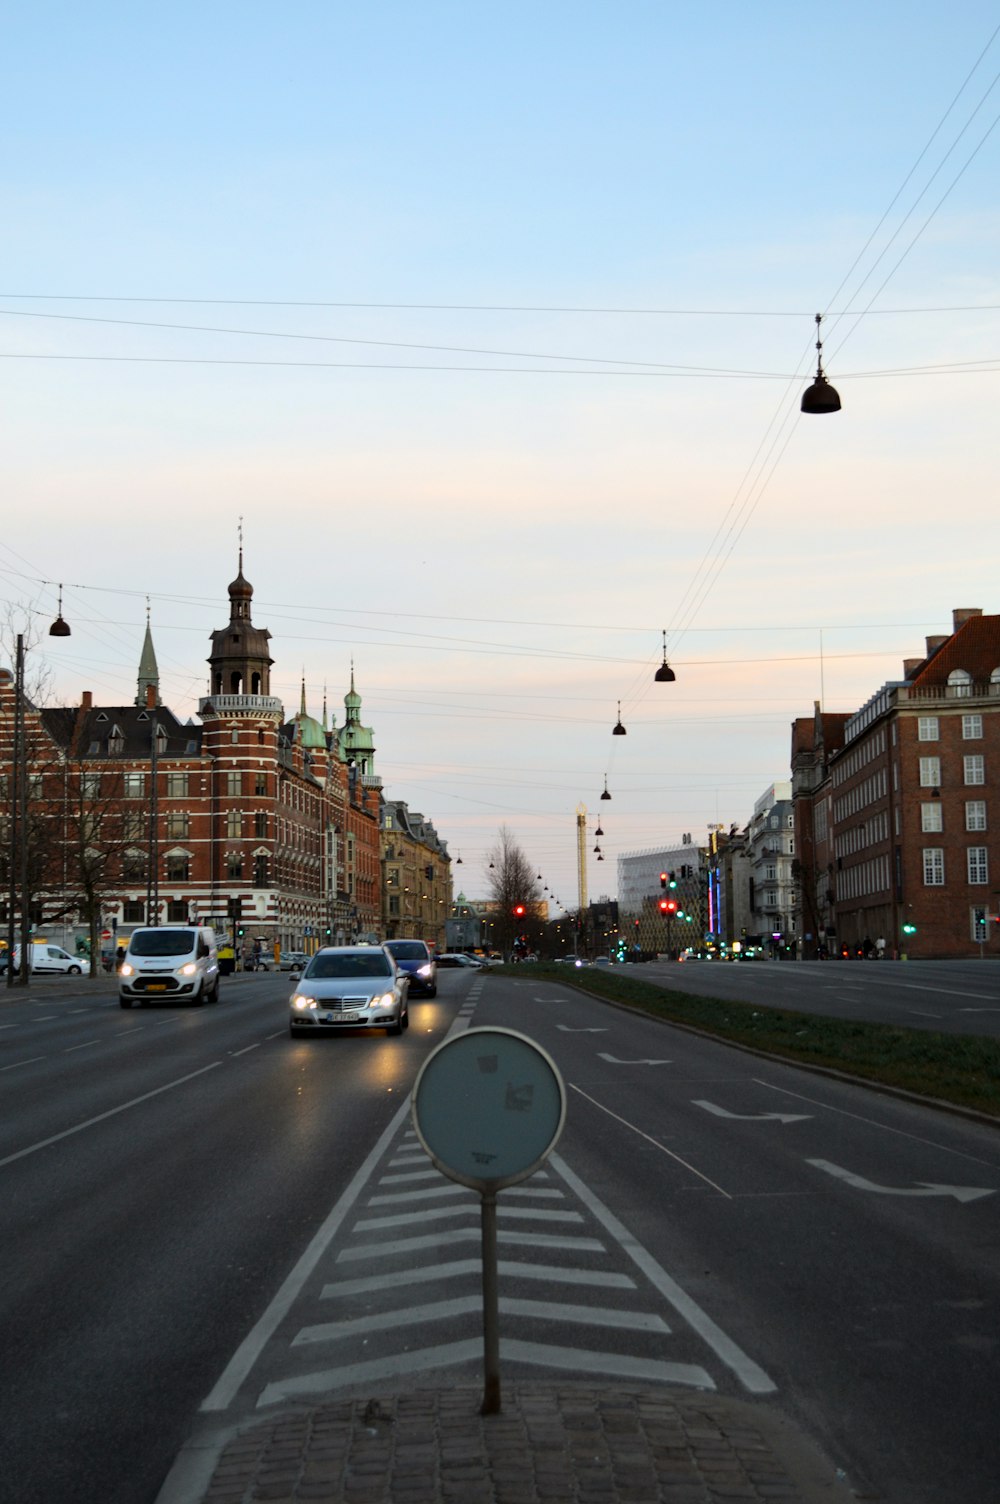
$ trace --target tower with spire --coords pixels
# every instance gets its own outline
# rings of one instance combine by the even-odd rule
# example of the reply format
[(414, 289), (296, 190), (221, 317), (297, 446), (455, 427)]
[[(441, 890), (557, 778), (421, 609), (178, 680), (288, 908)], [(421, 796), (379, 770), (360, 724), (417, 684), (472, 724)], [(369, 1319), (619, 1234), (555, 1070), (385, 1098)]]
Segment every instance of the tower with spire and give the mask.
[(145, 634), (138, 670), (137, 691), (134, 704), (141, 707), (156, 706), (161, 705), (158, 669), (151, 632), (150, 619), (150, 608), (147, 602), (147, 614)]
[(344, 698), (345, 710), (345, 722), (338, 735), (338, 749), (341, 760), (348, 765), (353, 764), (366, 787), (380, 788), (382, 782), (375, 771), (374, 760), (375, 751), (373, 729), (362, 724), (360, 716), (362, 700), (355, 687), (354, 666), (352, 659), (350, 689)]

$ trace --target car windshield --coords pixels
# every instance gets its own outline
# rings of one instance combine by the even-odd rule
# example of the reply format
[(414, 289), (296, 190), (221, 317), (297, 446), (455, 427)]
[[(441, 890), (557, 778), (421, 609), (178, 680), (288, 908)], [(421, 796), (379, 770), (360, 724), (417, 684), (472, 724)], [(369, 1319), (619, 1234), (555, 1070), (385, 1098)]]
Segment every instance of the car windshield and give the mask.
[(168, 956), (186, 954), (194, 949), (197, 932), (192, 930), (179, 930), (157, 929), (134, 934), (129, 943), (129, 948), (134, 955), (145, 956)]
[(369, 955), (362, 954), (342, 955), (315, 955), (303, 975), (308, 978), (359, 978), (388, 976), (392, 974), (391, 964), (385, 954), (376, 953)]
[(418, 941), (400, 941), (390, 943), (387, 947), (397, 960), (428, 960), (429, 954), (426, 943)]

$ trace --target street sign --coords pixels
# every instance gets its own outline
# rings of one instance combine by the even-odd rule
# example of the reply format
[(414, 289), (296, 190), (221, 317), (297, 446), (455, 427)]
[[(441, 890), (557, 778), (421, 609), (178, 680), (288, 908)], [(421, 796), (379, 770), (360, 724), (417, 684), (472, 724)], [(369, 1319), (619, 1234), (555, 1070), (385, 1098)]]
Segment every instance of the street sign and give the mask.
[(438, 1169), (452, 1179), (480, 1191), (497, 1190), (527, 1178), (543, 1163), (561, 1134), (565, 1118), (565, 1089), (556, 1065), (542, 1048), (522, 1034), (502, 1028), (470, 1029), (441, 1044), (426, 1060), (413, 1087), (412, 1104), (415, 1131)]
[(566, 1097), (563, 1080), (549, 1055), (525, 1035), (501, 1028), (470, 1029), (445, 1041), (425, 1060), (412, 1090), (412, 1111), (415, 1130), (436, 1167), (452, 1180), (478, 1190), (481, 1196), (481, 1227), (484, 1355), (484, 1391), (481, 1414), (498, 1414), (501, 1409), (499, 1366), (499, 1316), (496, 1209), (497, 1191), (529, 1177), (543, 1163), (559, 1138), (565, 1121)]

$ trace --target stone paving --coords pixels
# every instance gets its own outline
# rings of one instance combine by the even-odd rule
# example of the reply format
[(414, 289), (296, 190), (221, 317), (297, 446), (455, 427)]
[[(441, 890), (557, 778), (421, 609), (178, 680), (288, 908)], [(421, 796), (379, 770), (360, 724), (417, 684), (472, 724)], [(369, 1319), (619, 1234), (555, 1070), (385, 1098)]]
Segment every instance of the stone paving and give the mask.
[(504, 1389), (502, 1414), (481, 1417), (479, 1388), (421, 1389), (397, 1396), (341, 1399), (256, 1420), (226, 1444), (196, 1504), (302, 1504), (311, 1501), (344, 1504), (619, 1504), (842, 1504), (855, 1497), (834, 1467), (770, 1410), (718, 1396), (637, 1387), (525, 1382)]

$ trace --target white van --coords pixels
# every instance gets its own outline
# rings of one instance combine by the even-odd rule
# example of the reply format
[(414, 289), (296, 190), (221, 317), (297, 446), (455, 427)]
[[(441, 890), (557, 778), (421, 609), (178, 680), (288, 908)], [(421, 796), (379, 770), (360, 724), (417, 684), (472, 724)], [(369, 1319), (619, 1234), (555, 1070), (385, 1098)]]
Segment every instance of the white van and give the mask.
[[(44, 940), (33, 940), (28, 951), (29, 970), (34, 973), (63, 973), (73, 975), (90, 974), (90, 963), (87, 957), (73, 956), (60, 946)], [(13, 967), (16, 972), (20, 966), (20, 945), (16, 945), (13, 954)], [(7, 954), (5, 949), (1, 965), (7, 969)]]
[(219, 993), (219, 969), (215, 932), (212, 928), (189, 926), (161, 926), (136, 929), (129, 938), (124, 959), (119, 970), (119, 999), (121, 1008), (131, 1008), (135, 1002), (181, 1000), (200, 1004), (207, 1001), (217, 1002)]

